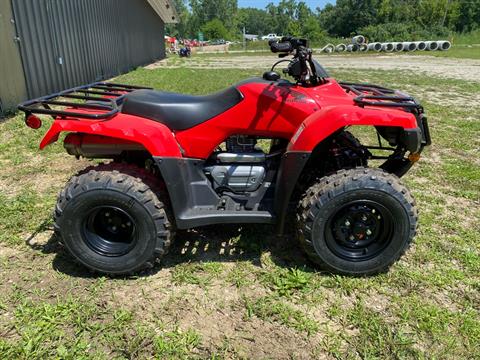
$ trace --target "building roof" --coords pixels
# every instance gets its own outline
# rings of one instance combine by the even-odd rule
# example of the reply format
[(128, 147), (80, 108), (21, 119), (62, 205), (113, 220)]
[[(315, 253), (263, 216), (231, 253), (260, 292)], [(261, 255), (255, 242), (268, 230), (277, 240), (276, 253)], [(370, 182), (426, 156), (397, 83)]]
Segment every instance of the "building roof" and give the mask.
[(171, 0), (147, 0), (148, 2), (163, 21), (165, 23), (178, 23), (179, 17), (174, 5)]

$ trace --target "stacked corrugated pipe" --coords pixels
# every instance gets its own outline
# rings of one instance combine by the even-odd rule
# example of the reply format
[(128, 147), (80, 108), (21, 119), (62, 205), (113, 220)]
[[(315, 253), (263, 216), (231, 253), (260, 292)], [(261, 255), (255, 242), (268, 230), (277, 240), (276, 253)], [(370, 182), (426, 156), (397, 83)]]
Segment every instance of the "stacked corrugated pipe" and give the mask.
[(422, 51), (446, 51), (451, 48), (451, 44), (448, 40), (430, 41), (395, 42), (386, 42), (382, 43), (378, 42), (368, 43), (366, 39), (363, 35), (357, 35), (352, 38), (352, 42), (349, 44), (343, 44), (343, 43), (335, 45), (330, 43), (323, 47), (320, 52), (330, 53), (337, 52), (365, 52), (369, 51), (380, 52), (398, 52), (405, 51), (403, 52)]

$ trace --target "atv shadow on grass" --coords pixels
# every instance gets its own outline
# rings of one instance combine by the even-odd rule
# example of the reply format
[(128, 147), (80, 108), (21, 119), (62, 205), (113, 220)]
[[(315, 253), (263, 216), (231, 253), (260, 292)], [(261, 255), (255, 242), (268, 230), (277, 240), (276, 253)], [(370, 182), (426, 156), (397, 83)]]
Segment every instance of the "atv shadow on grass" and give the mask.
[[(282, 236), (274, 236), (274, 229), (269, 225), (248, 224), (244, 225), (229, 225), (206, 226), (187, 231), (178, 231), (175, 240), (168, 253), (154, 268), (145, 270), (137, 275), (124, 277), (125, 279), (151, 276), (161, 271), (185, 263), (231, 262), (242, 261), (248, 261), (255, 266), (262, 267), (262, 254), (269, 253), (272, 260), (277, 266), (286, 267), (303, 267), (308, 261), (299, 248), (292, 232)], [(32, 249), (46, 255), (55, 254), (52, 265), (55, 270), (73, 277), (88, 278), (102, 277), (103, 275), (92, 272), (82, 265), (76, 262), (59, 240), (56, 234), (52, 234), (46, 242), (37, 242), (33, 241), (39, 234), (53, 230), (49, 221), (45, 221), (27, 238), (26, 243)]]

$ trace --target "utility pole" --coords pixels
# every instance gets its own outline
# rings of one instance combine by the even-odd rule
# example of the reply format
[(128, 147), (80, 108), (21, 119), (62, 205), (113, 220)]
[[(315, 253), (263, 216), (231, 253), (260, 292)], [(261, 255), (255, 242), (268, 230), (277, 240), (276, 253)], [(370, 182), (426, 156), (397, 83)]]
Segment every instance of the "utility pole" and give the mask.
[(244, 26), (243, 28), (243, 49), (245, 53), (246, 50), (246, 30)]

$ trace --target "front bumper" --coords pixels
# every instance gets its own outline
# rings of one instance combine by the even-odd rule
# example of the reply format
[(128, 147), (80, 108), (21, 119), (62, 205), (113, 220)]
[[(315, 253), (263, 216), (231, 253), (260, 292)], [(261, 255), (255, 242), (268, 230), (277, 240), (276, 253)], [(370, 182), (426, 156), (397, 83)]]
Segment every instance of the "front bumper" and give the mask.
[(411, 153), (420, 153), (425, 146), (431, 145), (431, 140), (429, 128), (427, 119), (423, 112), (419, 112), (416, 116), (417, 120), (417, 128), (411, 129), (405, 129), (400, 139), (400, 143)]

